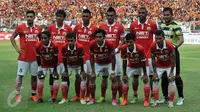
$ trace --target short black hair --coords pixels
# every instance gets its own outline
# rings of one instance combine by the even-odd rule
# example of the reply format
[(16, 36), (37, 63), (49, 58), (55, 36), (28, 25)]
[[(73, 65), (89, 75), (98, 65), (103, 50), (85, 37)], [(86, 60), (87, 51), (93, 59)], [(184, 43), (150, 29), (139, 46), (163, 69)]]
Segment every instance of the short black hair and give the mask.
[(116, 15), (116, 12), (114, 8), (110, 6), (107, 11), (108, 12), (114, 12)]
[(146, 12), (148, 12), (145, 6), (141, 6), (139, 9), (139, 10), (143, 10), (141, 9), (146, 10)]
[(157, 30), (155, 33), (155, 35), (160, 36), (160, 35), (164, 37), (164, 33), (163, 30)]
[(166, 7), (163, 9), (163, 13), (167, 11), (169, 11), (173, 17), (173, 12), (172, 8), (168, 7)]
[(135, 34), (131, 33), (127, 33), (125, 37), (126, 41), (133, 40), (135, 41), (136, 37)]
[(51, 34), (47, 31), (44, 31), (38, 35), (40, 41), (41, 39), (41, 35), (43, 34), (48, 35), (46, 36), (50, 39)]
[(33, 10), (28, 10), (26, 13), (27, 16), (30, 12), (31, 13), (35, 16), (35, 12)]
[(76, 40), (76, 33), (74, 32), (71, 32), (67, 33), (67, 37), (66, 35), (67, 39), (72, 39)]
[(57, 16), (59, 14), (64, 16), (65, 18), (66, 16), (66, 15), (65, 11), (60, 9), (61, 10), (56, 10), (58, 11), (54, 14)]
[(91, 11), (87, 8), (88, 9), (84, 9), (83, 12), (83, 13), (87, 13), (91, 14)]
[(106, 31), (103, 29), (96, 29), (94, 33), (94, 35), (95, 37), (97, 33), (102, 33), (105, 38), (106, 34)]

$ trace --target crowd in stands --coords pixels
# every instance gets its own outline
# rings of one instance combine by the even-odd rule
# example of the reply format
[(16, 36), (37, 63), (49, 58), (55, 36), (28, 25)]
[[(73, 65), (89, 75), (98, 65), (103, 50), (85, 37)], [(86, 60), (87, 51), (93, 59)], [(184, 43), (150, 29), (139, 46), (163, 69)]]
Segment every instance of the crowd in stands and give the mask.
[(66, 19), (67, 20), (79, 22), (81, 21), (81, 13), (84, 7), (85, 8), (89, 8), (91, 11), (93, 15), (92, 22), (97, 25), (104, 21), (105, 19), (105, 11), (109, 6), (113, 6), (116, 9), (118, 17), (117, 18), (117, 22), (123, 23), (125, 25), (129, 24), (131, 22), (136, 19), (137, 19), (137, 11), (139, 7), (143, 5), (149, 10), (148, 17), (156, 21), (162, 21), (162, 9), (165, 7), (169, 7), (173, 8), (174, 12), (174, 19), (179, 22), (198, 21), (197, 25), (199, 25), (200, 27), (200, 1), (198, 0), (1, 0), (0, 7), (0, 23), (1, 23), (0, 27), (14, 27), (13, 24), (14, 24), (25, 19), (25, 14), (26, 10), (30, 10), (30, 9), (34, 10), (37, 14), (37, 20), (39, 20), (46, 24), (51, 24), (54, 19), (55, 21), (55, 17), (54, 15), (56, 10), (61, 9), (65, 9), (68, 15)]

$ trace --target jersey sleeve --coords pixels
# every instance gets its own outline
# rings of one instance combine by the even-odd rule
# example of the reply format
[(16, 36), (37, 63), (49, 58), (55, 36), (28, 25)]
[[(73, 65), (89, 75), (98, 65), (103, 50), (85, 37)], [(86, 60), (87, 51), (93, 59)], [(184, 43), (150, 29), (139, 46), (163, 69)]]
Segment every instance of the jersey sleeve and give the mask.
[(17, 34), (22, 34), (23, 32), (22, 28), (19, 26), (14, 30), (16, 31), (13, 31)]
[(154, 55), (155, 49), (154, 48), (154, 44), (153, 42), (150, 46), (150, 50), (149, 48), (151, 56)]
[(39, 47), (40, 49), (39, 43), (39, 41), (35, 46), (36, 52), (36, 56), (40, 56), (40, 50)]
[(130, 26), (130, 33), (134, 33), (134, 32), (133, 29), (134, 31), (134, 26), (133, 21)]
[(183, 36), (183, 33), (181, 28), (180, 25), (176, 25), (178, 26), (174, 29), (175, 34), (178, 36)]
[(155, 34), (155, 33), (158, 29), (158, 27), (156, 23), (153, 23), (153, 34)]
[(146, 61), (145, 53), (143, 48), (141, 46), (140, 51), (141, 61)]
[(112, 43), (113, 42), (108, 41), (107, 40), (108, 44), (111, 54), (115, 54), (115, 49)]
[(123, 26), (121, 24), (120, 31), (120, 37), (123, 38), (125, 37), (125, 31)]
[(68, 27), (68, 32), (72, 32), (73, 31), (71, 27), (69, 25)]
[(77, 24), (73, 30), (73, 32), (77, 33), (78, 26)]
[(127, 52), (125, 48), (123, 47), (125, 46), (121, 46), (120, 49), (121, 54), (121, 58), (124, 60), (127, 59), (127, 53), (126, 55)]
[(168, 49), (169, 51), (169, 55), (171, 56), (175, 54), (175, 52), (173, 44), (169, 43)]

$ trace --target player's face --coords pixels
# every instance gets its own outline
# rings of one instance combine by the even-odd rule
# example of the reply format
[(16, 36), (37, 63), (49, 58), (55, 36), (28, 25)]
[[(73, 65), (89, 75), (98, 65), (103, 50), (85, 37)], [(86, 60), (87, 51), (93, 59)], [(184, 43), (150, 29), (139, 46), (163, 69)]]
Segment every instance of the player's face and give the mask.
[(126, 43), (128, 47), (130, 47), (134, 46), (135, 42), (134, 40), (127, 40)]
[(170, 11), (164, 11), (163, 14), (163, 18), (166, 23), (170, 23), (172, 20), (172, 13), (171, 15)]
[(155, 35), (155, 39), (157, 44), (160, 45), (162, 45), (164, 40), (164, 37), (161, 35)]
[(110, 24), (114, 23), (114, 21), (116, 17), (116, 16), (115, 12), (107, 12), (106, 15), (109, 25)]
[(95, 36), (95, 38), (98, 44), (102, 44), (104, 40), (105, 37), (104, 37), (102, 33), (97, 33)]
[(144, 9), (140, 9), (138, 13), (139, 19), (141, 20), (145, 20), (147, 15), (147, 11)]
[(74, 46), (76, 42), (74, 38), (68, 38), (67, 41), (68, 39), (68, 43), (70, 47), (73, 47)]
[(29, 24), (33, 24), (33, 22), (35, 18), (34, 14), (33, 13), (28, 13), (26, 16), (28, 25)]
[(63, 22), (65, 19), (65, 17), (61, 14), (57, 14), (56, 17), (56, 22), (59, 23), (63, 23)]
[(89, 23), (90, 22), (91, 16), (89, 13), (83, 13), (82, 16), (83, 23)]
[(45, 34), (41, 34), (41, 40), (43, 45), (47, 46), (49, 44), (49, 40), (50, 38)]

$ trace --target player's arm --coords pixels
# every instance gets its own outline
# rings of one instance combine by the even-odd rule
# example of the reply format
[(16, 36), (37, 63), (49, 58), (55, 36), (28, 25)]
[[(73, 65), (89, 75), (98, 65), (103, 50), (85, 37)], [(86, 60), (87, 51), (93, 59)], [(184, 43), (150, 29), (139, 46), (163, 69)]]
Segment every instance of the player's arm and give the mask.
[(140, 54), (142, 58), (141, 60), (142, 64), (143, 72), (144, 73), (142, 79), (143, 77), (143, 82), (146, 84), (148, 82), (148, 78), (146, 68), (146, 59), (145, 54), (143, 49), (141, 53), (142, 54)]
[(45, 78), (44, 74), (42, 70), (41, 63), (40, 55), (39, 48), (40, 47), (36, 46), (36, 59), (38, 66), (38, 79), (44, 79)]
[(94, 59), (94, 54), (92, 50), (90, 52), (90, 62), (93, 75), (95, 73), (95, 69), (93, 68), (95, 68)]
[(121, 32), (119, 44), (115, 50), (115, 52), (119, 52), (118, 51), (120, 48), (123, 43), (124, 45), (125, 40), (124, 42), (125, 33), (124, 28), (122, 25), (120, 31), (121, 29)]
[(24, 53), (24, 51), (17, 46), (15, 39), (18, 35), (18, 33), (14, 32), (11, 37), (10, 40), (12, 45), (15, 49), (20, 55)]
[(156, 65), (155, 54), (152, 50), (151, 53), (152, 65), (154, 73), (157, 73), (156, 69)]
[(178, 37), (177, 46), (176, 44), (175, 48), (179, 48), (184, 42), (184, 40), (182, 31), (183, 30), (179, 27), (175, 29), (175, 32)]
[(68, 73), (67, 60), (68, 62), (67, 57), (65, 53), (66, 53), (66, 52), (64, 48), (62, 50), (63, 63), (65, 68), (65, 72)]
[(84, 72), (84, 52), (82, 48), (81, 52), (80, 57), (79, 56), (80, 60), (81, 68), (81, 72)]
[(171, 51), (169, 55), (171, 56), (171, 59), (172, 63), (170, 73), (173, 73), (176, 60), (175, 62), (175, 58), (176, 59), (175, 55), (175, 51), (173, 51), (175, 50)]
[(55, 48), (54, 52), (55, 51), (54, 55), (53, 59), (54, 57), (54, 63), (53, 61), (54, 65), (53, 63), (54, 67), (54, 71), (57, 71), (58, 59), (58, 47), (55, 47)]

